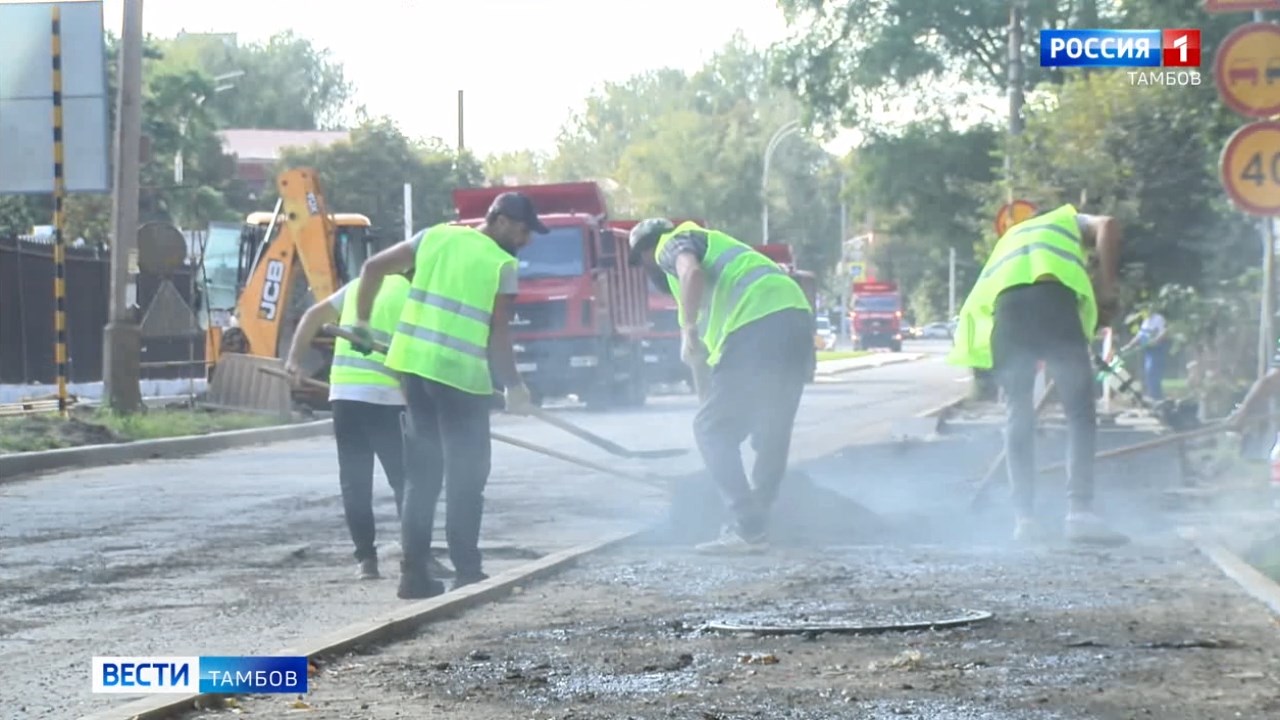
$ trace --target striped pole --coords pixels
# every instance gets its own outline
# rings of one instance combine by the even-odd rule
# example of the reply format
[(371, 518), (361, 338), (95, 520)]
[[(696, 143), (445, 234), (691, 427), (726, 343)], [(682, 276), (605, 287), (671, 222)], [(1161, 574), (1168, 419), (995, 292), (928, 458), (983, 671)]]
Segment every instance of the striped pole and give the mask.
[(54, 175), (53, 211), (55, 280), (54, 284), (56, 341), (55, 356), (57, 367), (58, 409), (61, 417), (68, 418), (66, 292), (66, 255), (63, 231), (64, 216), (63, 207), (65, 192), (62, 90), (62, 60), (60, 12), (59, 3), (54, 3), (52, 9), (52, 72)]

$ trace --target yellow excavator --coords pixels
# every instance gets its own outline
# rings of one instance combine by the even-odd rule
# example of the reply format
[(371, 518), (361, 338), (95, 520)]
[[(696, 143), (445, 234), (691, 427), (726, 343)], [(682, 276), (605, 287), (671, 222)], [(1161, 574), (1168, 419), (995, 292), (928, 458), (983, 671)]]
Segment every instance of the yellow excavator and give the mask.
[[(288, 349), (302, 313), (319, 298), (327, 297), (358, 274), (365, 260), (382, 248), (367, 216), (359, 214), (330, 214), (314, 169), (298, 168), (282, 172), (276, 179), (279, 196), (274, 212), (254, 212), (247, 217), (239, 235), (211, 233), (202, 255), (203, 296), (208, 304), (206, 346), (209, 386), (207, 405), (246, 408), (286, 413), (295, 401), (318, 408), (327, 406), (327, 398), (313, 390), (290, 391), (280, 378), (261, 372), (258, 368), (278, 366)], [(332, 358), (332, 338), (317, 339), (303, 359), (302, 366), (308, 375), (325, 381)]]

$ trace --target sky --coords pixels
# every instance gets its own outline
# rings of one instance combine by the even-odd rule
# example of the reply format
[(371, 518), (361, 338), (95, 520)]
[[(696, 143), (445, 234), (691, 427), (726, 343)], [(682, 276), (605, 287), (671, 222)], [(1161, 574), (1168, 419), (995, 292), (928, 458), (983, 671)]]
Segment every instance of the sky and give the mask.
[[(764, 46), (785, 38), (788, 31), (775, 0), (653, 0), (628, 4), (581, 0), (368, 0), (326, 3), (321, 0), (147, 0), (143, 8), (145, 32), (166, 38), (181, 32), (233, 32), (250, 43), (288, 28), (333, 53), (357, 89), (357, 99), (375, 115), (389, 115), (412, 137), (439, 137), (453, 145), (457, 136), (457, 90), (465, 91), (465, 144), (479, 155), (525, 149), (552, 151), (559, 129), (592, 90), (607, 81), (621, 81), (634, 74), (664, 66), (694, 71), (739, 30), (753, 43)], [(123, 0), (104, 0), (105, 27), (120, 32)], [(849, 134), (828, 145), (834, 151), (847, 150)]]

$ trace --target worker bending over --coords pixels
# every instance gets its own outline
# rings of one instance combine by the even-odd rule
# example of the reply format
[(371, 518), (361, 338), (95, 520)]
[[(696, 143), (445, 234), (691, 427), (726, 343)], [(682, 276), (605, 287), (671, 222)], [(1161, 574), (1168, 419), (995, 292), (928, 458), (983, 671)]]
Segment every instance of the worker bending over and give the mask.
[(456, 575), (455, 588), (486, 579), (478, 546), (483, 507), (483, 493), (491, 468), (490, 411), (493, 392), (490, 363), (506, 389), (506, 410), (522, 415), (531, 409), (530, 396), (517, 371), (509, 331), (510, 307), (518, 290), (516, 252), (530, 241), (530, 232), (547, 233), (530, 200), (517, 192), (498, 195), (479, 229), (441, 223), (368, 259), (362, 270), (355, 329), (370, 345), (373, 338), (371, 322), (380, 286), (388, 275), (414, 268), (413, 283), (391, 339), (386, 365), (402, 374), (406, 404), (406, 461), (408, 465), (402, 522), (403, 560), (398, 596), (405, 599), (434, 597), (445, 591), (442, 583), (431, 574), (430, 562), (434, 512), (442, 486), (446, 489), (446, 540)]
[[(771, 259), (726, 234), (686, 222), (677, 227), (665, 219), (647, 219), (636, 225), (630, 234), (631, 264), (643, 264), (656, 287), (675, 296), (682, 335), (682, 360), (695, 369), (704, 364), (711, 367), (708, 389), (698, 388), (704, 399), (694, 422), (694, 433), (706, 466), (727, 501), (735, 521), (714, 541), (698, 546), (700, 551), (714, 553), (759, 552), (767, 546), (768, 516), (786, 470), (794, 421), (812, 359), (814, 323), (812, 310), (800, 286)], [(749, 484), (744, 469), (740, 446), (748, 436), (757, 455)]]
[[(376, 455), (394, 492), (398, 515), (403, 507), (404, 467), (401, 421), (404, 403), (397, 374), (384, 366), (385, 357), (378, 352), (363, 353), (354, 349), (348, 341), (338, 338), (334, 345), (334, 355), (329, 377), (329, 394), (338, 459), (340, 485), (346, 522), (354, 545), (360, 577), (371, 580), (379, 577), (372, 498), (374, 459)], [(284, 364), (296, 387), (302, 384), (301, 358), (325, 323), (352, 325), (356, 320), (358, 278), (305, 311), (293, 338)], [(400, 274), (386, 277), (376, 295), (370, 322), (372, 336), (384, 343), (388, 342), (395, 328), (410, 287), (409, 280)]]
[[(1096, 413), (1089, 339), (1119, 311), (1116, 290), (1121, 230), (1113, 217), (1085, 215), (1066, 205), (1013, 226), (998, 241), (961, 310), (950, 362), (971, 368), (992, 369), (1004, 393), (1008, 410), (1005, 443), (1008, 471), (1013, 491), (1017, 540), (1036, 540), (1041, 535), (1033, 517), (1036, 473), (1034, 447), (1036, 421), (1033, 395), (1038, 362), (1046, 362), (1066, 415), (1068, 438), (1068, 512), (1065, 525), (1067, 539), (1076, 542), (1110, 544), (1127, 542), (1127, 538), (1107, 527), (1094, 508), (1094, 464), (1096, 433)], [(1096, 250), (1100, 272), (1091, 273), (1086, 250)]]

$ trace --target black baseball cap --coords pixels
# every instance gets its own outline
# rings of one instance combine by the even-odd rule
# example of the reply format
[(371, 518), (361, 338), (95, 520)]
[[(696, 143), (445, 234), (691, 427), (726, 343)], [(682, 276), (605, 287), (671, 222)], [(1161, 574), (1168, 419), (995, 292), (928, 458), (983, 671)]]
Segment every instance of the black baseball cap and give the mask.
[(524, 222), (530, 230), (538, 234), (546, 234), (550, 231), (539, 219), (535, 208), (531, 200), (524, 194), (517, 192), (508, 192), (497, 195), (491, 205), (489, 211), (489, 215), (500, 214), (519, 222)]

